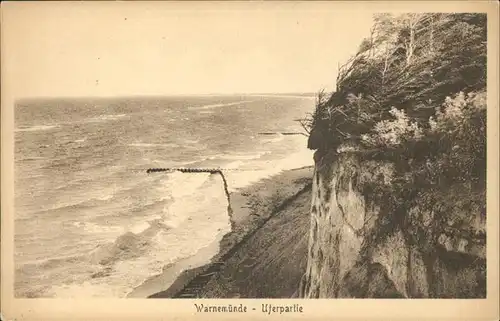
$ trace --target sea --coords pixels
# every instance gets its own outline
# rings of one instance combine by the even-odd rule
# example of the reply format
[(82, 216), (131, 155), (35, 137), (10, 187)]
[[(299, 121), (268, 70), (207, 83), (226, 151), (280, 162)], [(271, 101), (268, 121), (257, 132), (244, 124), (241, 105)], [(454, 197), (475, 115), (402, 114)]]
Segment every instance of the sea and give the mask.
[(15, 296), (25, 298), (93, 298), (98, 297), (123, 298), (150, 277), (160, 274), (165, 266), (193, 256), (213, 242), (219, 241), (231, 228), (221, 176), (208, 173), (187, 174), (177, 171), (146, 174), (146, 169), (163, 167), (222, 168), (231, 192), (288, 169), (312, 165), (312, 151), (307, 149), (306, 135), (264, 135), (260, 133), (305, 132), (296, 120), (313, 111), (315, 99), (310, 95), (255, 95), (207, 96), (105, 98), (69, 98), (17, 101), (15, 108)]

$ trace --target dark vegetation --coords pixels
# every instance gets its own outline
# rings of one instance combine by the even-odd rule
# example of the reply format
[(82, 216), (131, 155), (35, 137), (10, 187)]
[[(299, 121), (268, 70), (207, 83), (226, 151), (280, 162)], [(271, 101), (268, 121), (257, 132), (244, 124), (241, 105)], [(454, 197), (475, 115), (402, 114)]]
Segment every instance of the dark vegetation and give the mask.
[(328, 97), (323, 91), (319, 93), (315, 113), (305, 120), (304, 124), (310, 134), (310, 149), (335, 149), (343, 143), (350, 142), (364, 148), (402, 148), (423, 140), (429, 152), (440, 155), (442, 151), (448, 151), (450, 155), (471, 155), (473, 163), (462, 164), (456, 159), (447, 159), (461, 168), (470, 169), (475, 161), (480, 162), (484, 157), (486, 125), (486, 16), (482, 14), (406, 14), (396, 17), (386, 14), (376, 15), (371, 36), (363, 41), (357, 53), (339, 72), (336, 91)]
[(442, 13), (421, 14), (404, 14), (397, 16), (381, 14), (375, 16), (371, 35), (362, 42), (356, 55), (340, 69), (335, 92), (328, 96), (323, 91), (318, 95), (316, 111), (301, 122), (309, 134), (309, 148), (323, 152), (341, 149), (347, 146), (353, 151), (371, 155), (375, 158), (395, 161), (398, 168), (392, 184), (400, 184), (401, 189), (416, 185), (421, 189), (448, 186), (455, 182), (467, 182), (476, 191), (485, 186), (486, 176), (486, 15), (473, 13), (448, 14)]
[[(315, 160), (328, 153), (351, 153), (359, 155), (361, 159), (390, 164), (388, 173), (364, 182), (360, 187), (368, 198), (386, 207), (383, 211), (391, 216), (385, 218), (387, 229), (401, 226), (410, 244), (419, 244), (420, 249), (432, 260), (437, 249), (437, 238), (450, 226), (464, 227), (472, 220), (471, 212), (486, 216), (486, 80), (487, 42), (486, 15), (474, 13), (423, 13), (425, 14), (376, 15), (370, 36), (362, 41), (358, 51), (339, 71), (335, 91), (330, 94), (319, 92), (315, 112), (300, 122), (309, 135), (308, 148), (317, 150)], [(431, 213), (431, 221), (411, 214), (412, 207)], [(485, 230), (470, 232), (485, 242)], [(381, 226), (379, 237), (391, 232)]]

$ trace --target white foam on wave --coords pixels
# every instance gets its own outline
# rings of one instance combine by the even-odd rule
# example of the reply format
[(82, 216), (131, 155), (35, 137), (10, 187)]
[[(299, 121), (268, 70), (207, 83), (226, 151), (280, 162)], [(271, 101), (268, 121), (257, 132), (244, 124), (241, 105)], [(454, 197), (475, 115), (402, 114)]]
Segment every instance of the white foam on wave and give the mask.
[[(258, 160), (244, 164), (246, 166), (240, 166), (240, 170), (236, 171), (229, 171), (225, 174), (227, 178), (230, 192), (232, 192), (238, 189), (255, 183), (262, 179), (278, 174), (283, 171), (301, 167), (313, 165), (314, 163), (313, 159), (314, 151), (303, 148), (296, 151), (283, 158), (270, 160)], [(244, 169), (248, 166), (248, 170)]]
[(95, 223), (89, 222), (85, 222), (77, 221), (72, 223), (74, 227), (83, 229), (85, 232), (93, 234), (111, 234), (118, 235), (124, 233), (124, 228), (120, 226), (104, 225), (100, 225)]
[[(209, 244), (220, 241), (221, 236), (230, 230), (229, 218), (227, 214), (227, 203), (220, 176), (205, 174), (188, 175), (181, 173), (171, 173), (169, 179), (170, 183), (183, 184), (189, 192), (175, 185), (170, 186), (175, 190), (184, 190), (174, 193), (176, 197), (166, 212), (150, 216), (153, 220), (138, 222), (131, 227), (128, 232), (121, 236), (115, 241), (95, 251), (92, 256), (100, 262), (105, 259), (107, 272), (104, 276), (97, 278), (65, 285), (53, 285), (48, 294), (62, 298), (69, 298), (124, 297), (150, 277), (161, 273), (165, 265), (194, 255)], [(176, 221), (178, 222), (164, 228), (165, 223)]]
[(107, 194), (103, 194), (94, 198), (97, 200), (102, 201), (106, 201), (112, 199), (114, 197), (114, 193), (111, 193)]
[(57, 256), (47, 257), (30, 260), (23, 261), (22, 267), (23, 266), (27, 266), (34, 265), (39, 267), (41, 266), (53, 264), (53, 262), (62, 262), (66, 261), (75, 260), (79, 258), (78, 256), (70, 255), (62, 255)]
[(139, 219), (139, 221), (135, 223), (134, 222), (128, 230), (128, 231), (133, 233), (136, 234), (140, 234), (152, 227), (159, 222), (164, 218), (163, 216), (159, 214), (154, 214), (156, 215), (149, 216), (146, 218)]
[(200, 160), (186, 161), (174, 161), (168, 160), (152, 159), (154, 160), (150, 160), (153, 164), (157, 164), (154, 166), (160, 167), (164, 167), (168, 168), (173, 167), (181, 167), (196, 163), (200, 162), (198, 161)]
[(237, 154), (218, 154), (205, 158), (205, 160), (253, 160), (258, 159), (262, 157), (271, 153), (270, 151), (262, 151), (260, 152), (253, 153)]
[(104, 114), (98, 116), (86, 118), (79, 120), (73, 121), (69, 121), (61, 122), (56, 125), (58, 127), (62, 125), (66, 126), (67, 125), (83, 124), (104, 122), (123, 119), (126, 118), (130, 118), (130, 114)]
[(114, 182), (105, 187), (101, 186), (89, 186), (90, 184), (71, 182), (73, 183), (67, 183), (52, 189), (50, 192), (46, 193), (45, 198), (49, 197), (52, 201), (50, 203), (42, 202), (37, 208), (35, 213), (50, 212), (57, 213), (60, 215), (64, 215), (69, 211), (78, 215), (83, 214), (104, 203), (110, 203), (110, 200), (114, 198), (120, 189)]
[(168, 144), (148, 143), (130, 143), (132, 144), (128, 144), (128, 146), (133, 147), (153, 148), (158, 147), (163, 147), (178, 148), (179, 146), (178, 144), (174, 144), (172, 143)]
[(171, 187), (172, 197), (176, 199), (185, 196), (190, 196), (198, 190), (209, 177), (211, 173), (184, 173), (178, 171), (168, 174), (169, 178), (168, 183)]
[(15, 132), (24, 132), (39, 131), (43, 131), (53, 129), (59, 127), (56, 125), (37, 125), (35, 126), (19, 128), (17, 128), (16, 127)]
[(148, 229), (151, 225), (149, 222), (145, 221), (146, 222), (140, 222), (132, 227), (129, 231), (135, 234), (139, 234), (142, 232), (143, 232)]
[(243, 100), (245, 101), (240, 101), (228, 103), (209, 104), (207, 105), (192, 107), (188, 107), (188, 109), (196, 109), (194, 110), (201, 109), (208, 109), (224, 107), (240, 105), (242, 104), (254, 102), (251, 100)]
[(172, 227), (172, 230), (162, 231), (154, 237), (158, 252), (162, 249), (168, 251), (172, 256), (168, 260), (172, 262), (195, 253), (202, 247), (215, 240), (221, 232), (227, 232), (230, 228), (229, 218), (227, 212), (227, 201), (223, 186), (222, 178), (218, 175), (210, 175), (197, 190), (192, 193), (178, 196), (173, 203), (169, 205), (165, 212), (165, 218), (163, 222)]
[(245, 164), (244, 163), (243, 161), (237, 160), (239, 161), (235, 161), (225, 165), (224, 168), (227, 169), (237, 169), (241, 167), (241, 166)]
[[(28, 157), (15, 159), (18, 161), (30, 161), (45, 160), (48, 158), (46, 157), (40, 157), (35, 156), (31, 157)], [(38, 177), (36, 176), (29, 176), (32, 178)], [(37, 176), (41, 176), (43, 175), (39, 175)]]
[(54, 209), (76, 205), (79, 205), (86, 202), (99, 201), (104, 201), (109, 200), (114, 197), (114, 193), (115, 194), (119, 187), (114, 183), (110, 184), (106, 187), (100, 186), (89, 187), (84, 184), (85, 181), (80, 181), (72, 188), (66, 191), (62, 190), (66, 187), (70, 187), (70, 185), (65, 185), (55, 189), (58, 190), (59, 199), (66, 199), (66, 196), (72, 200), (68, 202), (62, 202), (54, 205), (53, 209)]
[[(110, 166), (105, 168), (101, 168), (97, 167), (95, 170), (89, 169), (75, 173), (71, 180), (67, 180), (63, 177), (60, 179), (61, 183), (54, 187), (53, 189), (59, 191), (67, 189), (73, 189), (91, 182), (95, 182), (94, 177), (98, 177), (102, 179), (111, 177), (124, 168), (123, 166)], [(101, 197), (98, 194), (95, 198)], [(94, 196), (95, 194), (90, 193)]]
[[(199, 201), (200, 193), (208, 193), (206, 186), (211, 175), (208, 173), (202, 173), (190, 174), (178, 172), (173, 173), (169, 174), (169, 179), (165, 182), (170, 193), (172, 202), (164, 206), (163, 210), (164, 218), (163, 223), (172, 228), (176, 228), (178, 227), (189, 218), (186, 214), (185, 204), (191, 204), (190, 207), (199, 206), (204, 203)], [(198, 201), (196, 200), (196, 196), (198, 196)]]
[(120, 298), (125, 297), (127, 292), (127, 288), (123, 287), (113, 287), (111, 284), (109, 285), (98, 284), (103, 279), (98, 279), (96, 280), (88, 280), (81, 283), (77, 283), (57, 285), (52, 286), (47, 295), (52, 296), (59, 298), (69, 299), (102, 298)]
[(130, 115), (124, 114), (105, 114), (103, 115), (102, 115), (95, 117), (88, 118), (81, 121), (76, 122), (79, 123), (88, 123), (103, 122), (117, 120), (122, 119), (126, 117), (130, 117)]

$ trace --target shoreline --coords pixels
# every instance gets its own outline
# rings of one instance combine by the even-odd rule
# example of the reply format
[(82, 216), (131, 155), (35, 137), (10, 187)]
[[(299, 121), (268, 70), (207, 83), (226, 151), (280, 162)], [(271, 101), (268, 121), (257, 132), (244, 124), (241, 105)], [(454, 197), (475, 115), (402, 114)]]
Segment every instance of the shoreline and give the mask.
[(310, 165), (293, 169), (286, 170), (231, 192), (231, 200), (232, 214), (230, 218), (232, 227), (231, 231), (219, 236), (211, 243), (199, 250), (196, 254), (165, 266), (162, 273), (151, 277), (127, 294), (127, 298), (157, 298), (190, 297), (190, 295), (181, 293), (186, 287), (193, 286), (200, 290), (207, 283), (219, 272), (221, 268), (248, 238), (254, 234), (268, 222), (274, 215), (285, 207), (290, 201), (309, 189), (312, 181), (314, 166)]

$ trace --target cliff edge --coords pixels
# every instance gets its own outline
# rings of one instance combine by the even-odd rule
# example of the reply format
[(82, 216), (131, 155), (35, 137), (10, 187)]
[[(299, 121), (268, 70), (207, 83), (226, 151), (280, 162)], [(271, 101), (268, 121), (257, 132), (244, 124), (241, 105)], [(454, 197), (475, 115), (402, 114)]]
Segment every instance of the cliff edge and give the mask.
[[(371, 197), (370, 190), (362, 187), (377, 179), (379, 184), (391, 184), (393, 177), (393, 164), (370, 160), (355, 154), (345, 154), (329, 153), (317, 161), (313, 181), (310, 231), (307, 266), (300, 288), (300, 296), (307, 298), (342, 297), (369, 298), (482, 298), (486, 296), (485, 221), (484, 209), (478, 201), (478, 195), (465, 184), (453, 186), (436, 195), (423, 191), (406, 207), (396, 208), (382, 200)], [(452, 214), (443, 222), (442, 209)], [(460, 195), (471, 195), (462, 200)]]
[(300, 286), (300, 296), (307, 298), (344, 297), (367, 298), (485, 298), (486, 291), (486, 16), (482, 14), (427, 14), (376, 15), (371, 36), (363, 41), (357, 53), (339, 72), (336, 91), (329, 96), (320, 92), (315, 112), (302, 122), (309, 134), (308, 148), (315, 150), (315, 170), (313, 182), (307, 267)]

